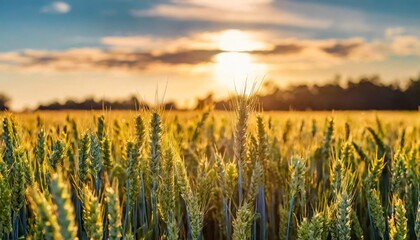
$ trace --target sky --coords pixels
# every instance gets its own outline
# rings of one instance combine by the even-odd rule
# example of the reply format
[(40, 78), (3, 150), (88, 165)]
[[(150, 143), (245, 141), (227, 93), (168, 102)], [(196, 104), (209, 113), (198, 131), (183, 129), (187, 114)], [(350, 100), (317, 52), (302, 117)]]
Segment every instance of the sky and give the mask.
[(338, 75), (344, 78), (356, 78), (363, 76), (380, 75), (384, 82), (402, 81), (420, 74), (420, 1), (411, 0), (401, 1), (384, 0), (380, 1), (301, 0), (287, 1), (265, 0), (78, 0), (57, 1), (36, 0), (0, 0), (0, 91), (12, 99), (11, 108), (17, 111), (54, 101), (64, 101), (71, 98), (78, 100), (88, 97), (115, 99), (121, 99), (133, 94), (152, 104), (157, 90), (168, 101), (175, 101), (181, 106), (191, 106), (197, 96), (203, 97), (211, 92), (221, 98), (254, 82), (273, 81), (280, 86), (299, 84), (322, 84)]

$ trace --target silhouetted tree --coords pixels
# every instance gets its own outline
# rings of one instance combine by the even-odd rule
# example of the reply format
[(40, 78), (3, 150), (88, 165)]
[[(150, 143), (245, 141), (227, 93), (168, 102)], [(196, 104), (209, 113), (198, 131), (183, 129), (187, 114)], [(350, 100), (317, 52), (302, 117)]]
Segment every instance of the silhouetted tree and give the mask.
[[(264, 110), (287, 110), (291, 109), (298, 110), (392, 110), (417, 110), (420, 105), (420, 78), (410, 80), (407, 88), (402, 88), (395, 84), (386, 85), (381, 83), (382, 82), (377, 75), (372, 77), (364, 77), (357, 81), (348, 81), (347, 84), (340, 84), (339, 78), (337, 78), (331, 83), (323, 85), (315, 85), (311, 87), (307, 85), (302, 85), (292, 86), (285, 89), (281, 89), (272, 82), (264, 84), (269, 91), (264, 95), (258, 95), (257, 97)], [(229, 99), (215, 102), (215, 108), (219, 110), (224, 110), (229, 108)], [(197, 108), (205, 102), (214, 101), (210, 96), (198, 100)], [(346, 85), (346, 87), (341, 86)]]
[[(281, 89), (273, 82), (268, 82), (264, 84), (265, 94), (256, 96), (264, 110), (288, 110), (292, 109), (297, 110), (415, 110), (419, 109), (420, 103), (420, 76), (417, 78), (412, 78), (404, 88), (395, 84), (383, 84), (378, 76), (363, 77), (356, 81), (349, 80), (344, 84), (338, 76), (330, 83), (323, 85), (313, 85), (315, 86), (302, 85), (292, 86), (285, 89)], [(134, 95), (127, 99), (119, 101), (97, 100), (89, 98), (81, 102), (77, 102), (69, 100), (62, 104), (57, 102), (39, 106), (38, 110), (100, 110), (105, 109), (124, 110), (149, 109), (148, 105), (139, 101)], [(226, 99), (216, 102), (211, 93), (205, 97), (197, 100), (196, 110), (204, 109), (208, 104), (214, 104), (214, 108), (218, 110), (230, 110), (231, 104), (231, 99)], [(167, 110), (171, 109), (176, 110), (176, 105), (172, 102), (165, 103), (163, 108)], [(0, 109), (6, 105), (1, 103), (8, 99), (0, 96)]]
[(125, 100), (116, 101), (100, 100), (96, 100), (92, 98), (88, 98), (83, 101), (79, 102), (72, 100), (68, 100), (62, 104), (58, 102), (54, 102), (49, 104), (44, 105), (40, 105), (37, 110), (101, 110), (105, 109), (124, 110), (128, 110), (149, 109), (148, 105), (139, 101), (134, 95)]
[(8, 110), (9, 108), (8, 109), (8, 104), (10, 100), (6, 95), (0, 93), (0, 111)]

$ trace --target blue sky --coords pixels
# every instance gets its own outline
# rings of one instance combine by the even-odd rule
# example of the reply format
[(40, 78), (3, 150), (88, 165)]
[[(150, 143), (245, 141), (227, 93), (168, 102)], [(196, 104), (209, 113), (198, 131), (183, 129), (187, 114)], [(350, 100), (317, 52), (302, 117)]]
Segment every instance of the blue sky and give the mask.
[[(218, 97), (227, 96), (233, 87), (247, 78), (274, 80), (280, 85), (302, 83), (314, 84), (324, 82), (338, 74), (347, 77), (378, 74), (386, 81), (402, 80), (418, 75), (420, 55), (420, 2), (412, 0), (406, 1), (319, 1), (231, 0), (81, 0), (67, 1), (27, 0), (0, 0), (0, 90), (13, 98), (12, 107), (17, 110), (54, 100), (62, 101), (68, 98), (80, 99), (87, 96), (114, 98), (121, 98), (130, 94), (137, 94), (149, 102), (154, 99), (154, 88), (168, 84), (167, 100), (175, 100), (182, 105), (190, 105), (193, 98), (214, 91)], [(188, 91), (179, 92), (188, 87)]]

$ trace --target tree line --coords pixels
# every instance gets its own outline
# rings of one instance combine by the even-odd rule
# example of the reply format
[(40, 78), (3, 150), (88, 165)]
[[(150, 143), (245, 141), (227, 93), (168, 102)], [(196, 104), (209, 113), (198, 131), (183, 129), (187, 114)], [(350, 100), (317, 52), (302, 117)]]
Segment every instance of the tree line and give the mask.
[[(328, 83), (324, 85), (316, 85), (312, 86), (304, 85), (299, 85), (293, 86), (283, 89), (270, 82), (266, 83), (269, 87), (266, 89), (265, 94), (258, 94), (257, 97), (259, 103), (263, 109), (268, 111), (275, 110), (418, 110), (420, 105), (420, 76), (415, 79), (410, 79), (404, 87), (394, 84), (383, 84), (379, 78), (375, 76), (371, 77), (364, 77), (356, 81), (348, 81), (344, 84), (334, 83)], [(229, 110), (231, 106), (229, 103), (231, 99), (220, 101), (215, 101), (215, 108), (221, 110), (225, 109)], [(212, 94), (203, 99), (199, 99), (197, 106), (199, 108), (209, 102), (213, 101)]]
[[(409, 79), (404, 86), (393, 84), (385, 84), (376, 76), (370, 77), (363, 77), (356, 81), (348, 81), (344, 85), (337, 82), (332, 82), (322, 85), (298, 85), (281, 88), (272, 82), (266, 82), (262, 93), (256, 96), (261, 106), (264, 110), (359, 110), (418, 110), (420, 105), (420, 77)], [(73, 100), (67, 100), (65, 103), (55, 102), (40, 105), (36, 110), (100, 110), (104, 109), (123, 110), (127, 110), (148, 109), (150, 106), (146, 103), (140, 101), (136, 96), (131, 96), (124, 100), (112, 101), (104, 99), (98, 100), (90, 98), (78, 102)], [(214, 99), (211, 93), (207, 97), (197, 99), (197, 103), (194, 109), (199, 109), (209, 104), (213, 104), (216, 110), (229, 110), (231, 99), (226, 99), (218, 101)], [(10, 99), (5, 94), (0, 94), (0, 110), (9, 110)], [(182, 110), (187, 110), (178, 108), (174, 102), (169, 102), (163, 105), (163, 109)]]

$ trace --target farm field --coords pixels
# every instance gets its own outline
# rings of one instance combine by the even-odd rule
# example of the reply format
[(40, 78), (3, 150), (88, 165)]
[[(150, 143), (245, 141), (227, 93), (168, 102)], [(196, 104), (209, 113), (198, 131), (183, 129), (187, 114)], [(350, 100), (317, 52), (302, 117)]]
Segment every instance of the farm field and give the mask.
[(0, 240), (312, 240), (420, 240), (420, 1), (397, 2), (392, 0), (347, 1), (207, 0), (166, 0), (150, 1), (120, 0), (88, 1), (84, 0), (0, 1)]
[(0, 235), (1, 239), (227, 239), (420, 239), (419, 177), (420, 149), (420, 112), (309, 112), (256, 112), (248, 98), (237, 98), (235, 112), (223, 112), (208, 110), (185, 112), (153, 110), (143, 111), (71, 111), (23, 113), (18, 114), (2, 113), (0, 173)]

